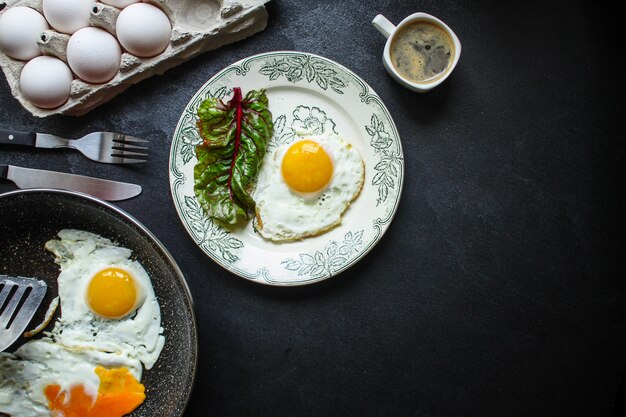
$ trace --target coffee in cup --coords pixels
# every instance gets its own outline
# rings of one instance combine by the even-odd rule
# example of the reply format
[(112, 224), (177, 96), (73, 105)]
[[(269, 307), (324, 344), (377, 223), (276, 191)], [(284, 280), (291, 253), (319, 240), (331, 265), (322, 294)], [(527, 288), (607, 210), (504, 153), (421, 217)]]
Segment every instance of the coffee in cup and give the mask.
[(443, 76), (450, 66), (454, 53), (454, 45), (452, 39), (442, 27), (430, 21), (423, 20), (411, 23), (399, 29), (392, 41), (390, 47), (390, 56), (392, 64), (403, 77), (415, 83), (425, 83), (432, 82)]
[(442, 20), (425, 13), (419, 12), (408, 16), (396, 26), (383, 16), (379, 14), (373, 19), (372, 23), (387, 39), (383, 53), (383, 64), (388, 73), (397, 81), (405, 87), (417, 92), (426, 92), (441, 84), (450, 74), (458, 63), (461, 51), (461, 44), (457, 36)]

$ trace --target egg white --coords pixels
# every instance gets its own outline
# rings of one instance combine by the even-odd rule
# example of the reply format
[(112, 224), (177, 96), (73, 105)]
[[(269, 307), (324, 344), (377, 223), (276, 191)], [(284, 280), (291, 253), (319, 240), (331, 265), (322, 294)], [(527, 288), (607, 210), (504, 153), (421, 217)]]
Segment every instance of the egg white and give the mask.
[(69, 391), (72, 386), (80, 384), (84, 387), (86, 393), (95, 398), (98, 393), (100, 381), (95, 371), (96, 366), (102, 366), (106, 368), (114, 368), (125, 367), (138, 381), (142, 377), (142, 367), (140, 361), (123, 356), (89, 349), (70, 350), (48, 338), (27, 342), (12, 354), (6, 353), (0, 353), (0, 412), (23, 417), (30, 417), (49, 416), (48, 401), (45, 395), (45, 387), (52, 384), (60, 385), (62, 391)]
[[(133, 251), (114, 244), (109, 240), (93, 233), (70, 229), (64, 229), (58, 233), (60, 240), (52, 240), (46, 243), (46, 248), (54, 253), (61, 266), (61, 272), (58, 278), (58, 289), (61, 302), (61, 315), (50, 334), (57, 342), (65, 346), (76, 348), (93, 348), (106, 352), (112, 352), (140, 360), (148, 370), (154, 365), (164, 345), (165, 338), (162, 334), (160, 308), (148, 275), (140, 263), (129, 259)], [(87, 289), (92, 277), (103, 269), (109, 267), (118, 267), (126, 270), (132, 275), (139, 290), (139, 304), (135, 312), (120, 319), (107, 319), (93, 313), (87, 303)]]
[(365, 169), (363, 161), (357, 149), (340, 136), (333, 133), (327, 133), (322, 135), (301, 137), (297, 140), (312, 140), (321, 145), (333, 162), (333, 173), (329, 184), (317, 193), (296, 193), (284, 181), (281, 168), (284, 155), (295, 142), (279, 146), (273, 153), (266, 155), (252, 196), (256, 203), (256, 217), (253, 223), (255, 229), (262, 237), (274, 241), (290, 241), (321, 234), (340, 224), (342, 215), (349, 205), (359, 194), (363, 186)]

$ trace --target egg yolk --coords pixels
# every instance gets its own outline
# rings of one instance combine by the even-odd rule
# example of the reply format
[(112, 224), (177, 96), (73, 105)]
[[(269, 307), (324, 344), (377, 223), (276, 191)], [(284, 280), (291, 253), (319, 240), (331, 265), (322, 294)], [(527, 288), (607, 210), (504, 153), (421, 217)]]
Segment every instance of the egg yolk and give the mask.
[(136, 305), (137, 297), (137, 289), (133, 278), (130, 273), (120, 268), (112, 267), (101, 270), (95, 275), (89, 284), (87, 291), (87, 302), (92, 311), (101, 316), (107, 318), (120, 318), (130, 313)]
[(51, 415), (55, 417), (119, 417), (129, 414), (145, 401), (145, 387), (125, 368), (108, 369), (98, 366), (95, 371), (101, 381), (96, 399), (86, 393), (83, 385), (73, 385), (69, 391), (62, 391), (58, 384), (52, 384), (45, 387), (44, 392), (48, 401), (48, 407), (52, 411)]
[(302, 140), (292, 145), (286, 152), (283, 158), (282, 165), (282, 174), (285, 181), (289, 187), (295, 191), (304, 193), (320, 191), (330, 182), (333, 172), (333, 167), (332, 160), (326, 152), (318, 143), (311, 140)]

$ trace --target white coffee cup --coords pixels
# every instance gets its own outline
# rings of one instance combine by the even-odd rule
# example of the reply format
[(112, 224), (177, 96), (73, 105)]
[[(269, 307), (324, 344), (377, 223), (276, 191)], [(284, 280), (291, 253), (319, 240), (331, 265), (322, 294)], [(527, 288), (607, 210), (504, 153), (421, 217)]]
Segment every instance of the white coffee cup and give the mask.
[[(387, 39), (383, 54), (383, 64), (388, 73), (397, 81), (405, 87), (417, 92), (427, 92), (445, 81), (455, 68), (459, 60), (461, 52), (461, 44), (455, 33), (441, 20), (429, 14), (419, 12), (410, 15), (395, 26), (386, 18), (382, 15), (378, 15), (373, 19), (372, 23)], [(442, 74), (431, 81), (419, 82), (412, 81), (402, 76), (392, 63), (391, 58), (390, 50), (397, 34), (406, 26), (419, 21), (424, 21), (432, 23), (442, 28), (449, 36), (453, 44), (453, 55), (450, 62), (445, 70)]]

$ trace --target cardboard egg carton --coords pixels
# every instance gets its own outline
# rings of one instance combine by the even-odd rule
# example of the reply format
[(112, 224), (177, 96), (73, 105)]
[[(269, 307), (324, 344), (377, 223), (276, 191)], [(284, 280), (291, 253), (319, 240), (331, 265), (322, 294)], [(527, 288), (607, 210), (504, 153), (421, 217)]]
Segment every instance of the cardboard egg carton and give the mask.
[[(151, 3), (163, 10), (172, 24), (170, 43), (164, 52), (152, 58), (141, 58), (124, 51), (119, 71), (112, 80), (103, 84), (90, 84), (75, 77), (71, 84), (70, 99), (63, 105), (54, 109), (44, 109), (36, 107), (22, 96), (19, 86), (20, 73), (26, 62), (13, 59), (0, 52), (0, 63), (12, 93), (29, 112), (38, 117), (45, 117), (57, 114), (79, 116), (108, 101), (134, 84), (151, 76), (160, 74), (202, 53), (245, 38), (265, 29), (268, 16), (264, 4), (270, 0), (144, 0), (144, 2)], [(57, 32), (51, 29), (43, 32), (37, 42), (43, 54), (57, 57), (67, 63), (66, 48), (70, 35)], [(115, 36), (115, 22), (121, 10), (96, 1), (91, 13), (90, 20), (92, 26), (103, 28)], [(42, 0), (0, 0), (0, 8), (6, 5), (2, 10), (15, 6), (29, 6), (42, 14)]]

